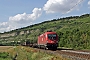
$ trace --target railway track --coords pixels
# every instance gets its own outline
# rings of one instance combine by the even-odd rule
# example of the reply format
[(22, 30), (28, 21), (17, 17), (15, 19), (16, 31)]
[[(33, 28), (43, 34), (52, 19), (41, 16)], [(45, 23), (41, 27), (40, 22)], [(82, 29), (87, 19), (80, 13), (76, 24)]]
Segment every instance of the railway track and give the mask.
[(50, 54), (59, 55), (65, 58), (72, 60), (90, 60), (90, 51), (86, 51), (78, 50), (66, 50), (68, 49), (64, 50), (66, 49), (62, 50), (64, 49), (54, 51), (50, 50), (37, 49), (41, 52), (44, 52)]
[(84, 51), (82, 51), (78, 50), (80, 51), (76, 50), (78, 51), (70, 50), (57, 50), (57, 54), (58, 53), (64, 57), (66, 57), (72, 60), (90, 60), (90, 52)]

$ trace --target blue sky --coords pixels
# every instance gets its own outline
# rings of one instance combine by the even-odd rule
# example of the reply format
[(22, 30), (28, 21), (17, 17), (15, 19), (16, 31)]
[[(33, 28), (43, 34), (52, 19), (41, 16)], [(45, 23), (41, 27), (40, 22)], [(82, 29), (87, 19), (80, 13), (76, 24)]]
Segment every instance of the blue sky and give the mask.
[(30, 25), (39, 23), (45, 21), (57, 18), (72, 16), (80, 15), (88, 13), (90, 13), (90, 0), (0, 0), (0, 32), (4, 32), (12, 30), (19, 28), (28, 26)]

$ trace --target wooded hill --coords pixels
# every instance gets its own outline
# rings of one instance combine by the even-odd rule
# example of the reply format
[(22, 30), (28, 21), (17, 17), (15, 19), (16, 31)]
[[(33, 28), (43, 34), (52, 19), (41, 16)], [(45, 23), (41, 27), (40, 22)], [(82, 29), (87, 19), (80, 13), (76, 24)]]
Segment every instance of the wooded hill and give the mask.
[(83, 14), (85, 15), (77, 16), (72, 16), (58, 19), (48, 20), (50, 21), (45, 21), (41, 23), (28, 26), (23, 28), (18, 28), (20, 29), (13, 30), (9, 32), (0, 33), (0, 45), (18, 45), (26, 41), (35, 42), (37, 41), (37, 37), (41, 34), (49, 30), (51, 30), (57, 32), (57, 33), (59, 37), (59, 47), (64, 47), (78, 49), (90, 49), (90, 14)]

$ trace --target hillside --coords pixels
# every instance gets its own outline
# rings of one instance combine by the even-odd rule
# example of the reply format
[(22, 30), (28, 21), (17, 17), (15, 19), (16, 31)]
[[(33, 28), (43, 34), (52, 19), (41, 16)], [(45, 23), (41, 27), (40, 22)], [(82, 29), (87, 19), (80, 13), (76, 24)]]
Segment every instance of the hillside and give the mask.
[(37, 37), (41, 34), (49, 30), (51, 30), (57, 32), (59, 37), (59, 44), (57, 44), (61, 47), (73, 48), (78, 49), (90, 49), (90, 14), (84, 14), (86, 15), (76, 16), (72, 16), (64, 18), (56, 19), (54, 19), (50, 21), (46, 21), (38, 24), (32, 25), (22, 28), (10, 31), (11, 32), (0, 33), (0, 45), (18, 45), (25, 41), (35, 42), (37, 41)]

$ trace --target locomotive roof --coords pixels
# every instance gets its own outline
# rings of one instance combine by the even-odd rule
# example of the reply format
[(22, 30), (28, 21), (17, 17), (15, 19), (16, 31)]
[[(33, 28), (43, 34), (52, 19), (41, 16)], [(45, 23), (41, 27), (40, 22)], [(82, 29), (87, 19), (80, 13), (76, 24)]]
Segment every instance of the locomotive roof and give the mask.
[(45, 32), (45, 34), (48, 34), (55, 33), (57, 32)]
[(41, 36), (43, 36), (45, 34), (56, 34), (56, 32), (52, 32), (48, 31), (49, 32), (46, 32), (40, 35)]

